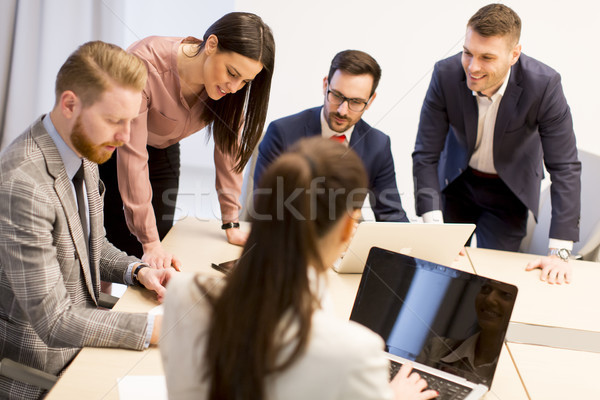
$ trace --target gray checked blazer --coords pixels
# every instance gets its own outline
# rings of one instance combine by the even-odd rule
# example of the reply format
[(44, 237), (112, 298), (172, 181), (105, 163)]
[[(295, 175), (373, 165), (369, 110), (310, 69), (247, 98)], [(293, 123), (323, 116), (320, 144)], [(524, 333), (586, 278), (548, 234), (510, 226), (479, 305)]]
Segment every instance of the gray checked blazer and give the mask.
[[(103, 225), (103, 209), (102, 200), (104, 185), (99, 179), (97, 165), (84, 159), (84, 174), (90, 213), (90, 245), (88, 254), (74, 194), (60, 155), (52, 139), (44, 128), (41, 117), (13, 142), (0, 156), (0, 358), (7, 358), (53, 374), (59, 374), (83, 346), (112, 347), (142, 350), (144, 345), (147, 326), (147, 314), (109, 312), (97, 308), (100, 280), (123, 283), (128, 264), (137, 260), (118, 250), (106, 240)], [(38, 389), (0, 376), (0, 398), (38, 398), (42, 393)], [(93, 281), (89, 271), (96, 275)]]

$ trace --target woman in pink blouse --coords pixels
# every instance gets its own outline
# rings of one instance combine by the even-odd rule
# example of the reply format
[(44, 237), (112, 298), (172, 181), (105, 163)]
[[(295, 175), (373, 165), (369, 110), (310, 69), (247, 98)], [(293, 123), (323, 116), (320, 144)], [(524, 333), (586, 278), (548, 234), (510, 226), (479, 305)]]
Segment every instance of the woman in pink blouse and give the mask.
[(258, 15), (236, 12), (224, 16), (209, 27), (201, 40), (195, 38), (149, 37), (133, 44), (128, 50), (142, 59), (148, 68), (148, 78), (139, 115), (132, 123), (130, 142), (118, 150), (111, 160), (100, 167), (101, 177), (106, 186), (105, 207), (105, 225), (108, 239), (120, 249), (140, 257), (154, 267), (179, 267), (179, 260), (163, 249), (160, 242), (172, 226), (179, 179), (179, 141), (207, 126), (215, 141), (214, 159), (216, 170), (216, 185), (223, 223), (229, 243), (243, 245), (248, 235), (238, 229), (239, 199), (242, 181), (242, 172), (260, 138), (265, 122), (274, 63), (275, 45), (271, 30)]

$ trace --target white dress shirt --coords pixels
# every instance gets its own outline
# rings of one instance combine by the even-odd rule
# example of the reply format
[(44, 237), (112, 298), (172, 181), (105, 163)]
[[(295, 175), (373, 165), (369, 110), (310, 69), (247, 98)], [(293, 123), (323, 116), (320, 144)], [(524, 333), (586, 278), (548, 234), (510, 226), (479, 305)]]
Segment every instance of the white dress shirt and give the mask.
[(484, 95), (480, 96), (477, 92), (473, 91), (473, 95), (476, 97), (478, 106), (478, 122), (477, 137), (474, 151), (469, 162), (470, 167), (479, 171), (491, 174), (496, 174), (493, 157), (493, 146), (495, 125), (499, 106), (505, 92), (510, 76), (510, 69), (504, 81), (504, 82), (495, 94), (490, 97)]

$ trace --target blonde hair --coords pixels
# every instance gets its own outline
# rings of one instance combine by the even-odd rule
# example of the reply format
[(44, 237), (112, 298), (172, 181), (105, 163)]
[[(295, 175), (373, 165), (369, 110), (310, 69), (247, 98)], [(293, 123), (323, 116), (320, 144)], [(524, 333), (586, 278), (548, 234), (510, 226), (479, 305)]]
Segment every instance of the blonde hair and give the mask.
[(147, 75), (147, 70), (143, 62), (135, 56), (128, 53), (118, 46), (100, 41), (91, 41), (80, 46), (76, 51), (72, 53), (59, 70), (56, 81), (55, 91), (57, 104), (64, 91), (71, 90), (80, 98), (84, 106), (91, 106), (112, 84), (132, 89), (141, 92), (146, 85)]

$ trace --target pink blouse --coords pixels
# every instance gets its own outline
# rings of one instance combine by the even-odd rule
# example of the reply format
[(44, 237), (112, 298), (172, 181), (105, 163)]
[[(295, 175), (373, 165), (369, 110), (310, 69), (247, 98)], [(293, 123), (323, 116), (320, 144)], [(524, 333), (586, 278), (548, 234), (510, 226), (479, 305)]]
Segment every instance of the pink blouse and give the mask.
[[(155, 242), (159, 240), (153, 208), (151, 203), (152, 191), (149, 179), (147, 145), (159, 148), (165, 148), (204, 128), (207, 124), (200, 119), (207, 96), (204, 91), (199, 100), (190, 108), (182, 95), (177, 67), (177, 52), (183, 38), (163, 37), (152, 36), (135, 43), (127, 50), (143, 60), (148, 69), (148, 81), (142, 94), (143, 98), (139, 115), (132, 123), (130, 143), (118, 149), (117, 155), (118, 177), (119, 188), (123, 201), (127, 224), (131, 232), (143, 243)], [(237, 221), (241, 206), (239, 202), (243, 178), (242, 174), (233, 173), (234, 159), (222, 153), (215, 146), (214, 157), (216, 172), (216, 186), (223, 222)]]

